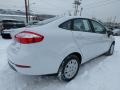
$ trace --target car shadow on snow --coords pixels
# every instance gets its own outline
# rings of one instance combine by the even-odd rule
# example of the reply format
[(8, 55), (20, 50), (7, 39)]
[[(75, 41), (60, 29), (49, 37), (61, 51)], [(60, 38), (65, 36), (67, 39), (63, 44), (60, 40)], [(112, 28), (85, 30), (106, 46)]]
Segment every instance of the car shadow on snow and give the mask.
[(78, 74), (82, 74), (87, 70), (88, 71), (92, 69), (93, 68), (98, 65), (105, 60), (106, 60), (107, 56), (103, 55), (101, 55), (88, 61), (84, 63), (80, 66), (80, 69)]

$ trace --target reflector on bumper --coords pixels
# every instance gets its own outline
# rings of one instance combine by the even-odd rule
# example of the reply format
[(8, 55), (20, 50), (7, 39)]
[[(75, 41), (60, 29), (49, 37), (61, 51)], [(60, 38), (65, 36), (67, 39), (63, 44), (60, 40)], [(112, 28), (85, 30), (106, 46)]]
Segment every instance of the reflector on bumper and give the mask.
[[(26, 66), (26, 65), (19, 65), (19, 64), (15, 64), (9, 60), (8, 63), (11, 68), (14, 69), (15, 71), (18, 71), (14, 68), (14, 66), (19, 67), (19, 68), (31, 68), (31, 66)], [(15, 65), (13, 66), (13, 65)], [(13, 65), (12, 65), (13, 64)]]
[(10, 63), (9, 61), (8, 63), (9, 65), (11, 69), (12, 69), (17, 72), (17, 71)]
[(15, 67), (26, 68), (30, 68), (30, 66), (22, 65), (14, 64), (17, 66)]

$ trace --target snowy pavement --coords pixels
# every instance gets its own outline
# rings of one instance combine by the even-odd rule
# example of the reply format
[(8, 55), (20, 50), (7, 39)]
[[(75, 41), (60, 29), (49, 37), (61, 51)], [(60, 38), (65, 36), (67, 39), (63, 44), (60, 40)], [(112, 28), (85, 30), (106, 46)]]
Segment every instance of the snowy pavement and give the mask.
[(43, 76), (45, 77), (37, 76), (25, 76), (15, 72), (9, 68), (9, 67), (7, 63), (6, 50), (11, 41), (10, 40), (6, 40), (0, 39), (0, 90), (120, 90), (120, 52), (120, 37), (116, 37), (116, 43), (115, 52), (113, 56), (105, 57), (107, 56), (101, 56), (88, 62), (81, 66), (80, 70), (76, 78), (70, 82), (68, 83), (61, 82), (56, 78), (52, 76)]

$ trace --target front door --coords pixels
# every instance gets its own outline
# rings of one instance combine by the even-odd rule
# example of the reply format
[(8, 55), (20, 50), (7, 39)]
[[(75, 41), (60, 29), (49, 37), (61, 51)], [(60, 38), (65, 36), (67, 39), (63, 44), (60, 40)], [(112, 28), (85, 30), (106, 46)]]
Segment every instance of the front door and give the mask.
[(96, 36), (92, 31), (91, 25), (90, 24), (88, 20), (86, 19), (74, 19), (73, 22), (73, 29), (72, 33), (73, 31), (73, 36), (76, 43), (78, 47), (82, 53), (84, 61), (82, 62), (85, 62), (90, 59), (96, 56), (97, 55), (96, 50), (97, 49), (99, 48), (96, 46), (98, 41), (96, 38)]
[(96, 52), (98, 55), (105, 53), (107, 50), (108, 52), (109, 47), (110, 49), (110, 45), (111, 41), (110, 43), (110, 37), (108, 37), (108, 35), (104, 26), (101, 24), (93, 20), (91, 20), (91, 23), (93, 27), (94, 32), (93, 33), (96, 38), (97, 42), (96, 43), (96, 49), (97, 47)]

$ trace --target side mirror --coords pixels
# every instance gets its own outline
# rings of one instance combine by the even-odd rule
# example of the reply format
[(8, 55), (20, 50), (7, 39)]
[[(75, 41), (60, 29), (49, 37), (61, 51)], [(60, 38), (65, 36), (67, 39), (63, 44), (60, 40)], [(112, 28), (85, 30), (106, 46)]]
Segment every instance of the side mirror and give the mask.
[(113, 32), (111, 31), (107, 31), (108, 37), (110, 37), (110, 35), (113, 35)]
[(108, 29), (113, 30), (115, 29), (111, 27)]

